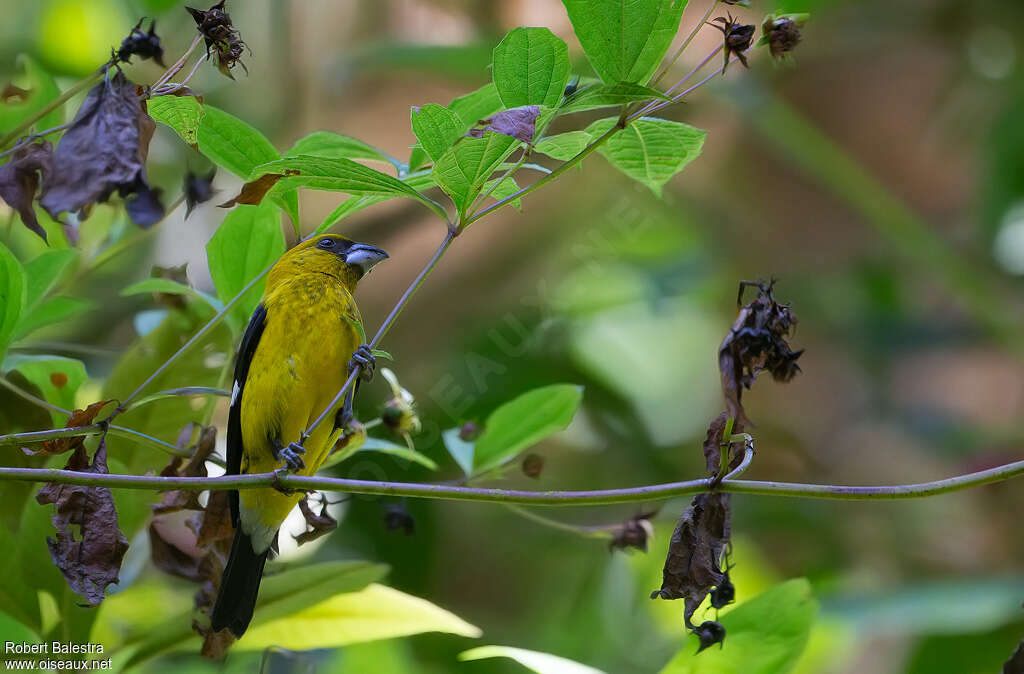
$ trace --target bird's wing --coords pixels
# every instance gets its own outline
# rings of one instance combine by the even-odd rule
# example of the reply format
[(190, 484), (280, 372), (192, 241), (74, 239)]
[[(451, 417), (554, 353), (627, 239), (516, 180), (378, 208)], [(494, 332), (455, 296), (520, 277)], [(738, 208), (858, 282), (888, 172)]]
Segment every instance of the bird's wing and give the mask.
[[(232, 475), (240, 473), (243, 446), (241, 416), (242, 395), (252, 359), (265, 327), (267, 312), (262, 302), (255, 310), (243, 335), (236, 358), (233, 384), (229, 412), (226, 443), (226, 474)], [(233, 525), (238, 526), (239, 506), (239, 496), (237, 491), (230, 491), (230, 505)]]

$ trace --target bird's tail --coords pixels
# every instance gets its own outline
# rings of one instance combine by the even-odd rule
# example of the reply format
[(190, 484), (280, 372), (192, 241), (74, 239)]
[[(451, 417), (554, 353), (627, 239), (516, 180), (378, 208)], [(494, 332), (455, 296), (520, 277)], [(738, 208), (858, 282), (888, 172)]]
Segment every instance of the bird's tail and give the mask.
[(222, 578), (218, 594), (211, 617), (211, 625), (215, 632), (227, 627), (236, 638), (240, 638), (247, 628), (252, 618), (264, 567), (272, 546), (261, 553), (254, 553), (251, 538), (241, 530), (240, 526), (236, 528), (229, 556)]

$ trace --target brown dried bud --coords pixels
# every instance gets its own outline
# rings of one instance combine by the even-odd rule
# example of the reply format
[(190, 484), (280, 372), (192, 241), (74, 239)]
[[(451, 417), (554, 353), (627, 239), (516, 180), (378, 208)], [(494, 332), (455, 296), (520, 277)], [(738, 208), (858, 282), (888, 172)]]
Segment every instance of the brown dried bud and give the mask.
[(544, 465), (544, 458), (538, 454), (530, 453), (522, 460), (522, 470), (525, 475), (533, 479), (538, 479), (542, 472)]
[(196, 23), (199, 31), (204, 37), (208, 55), (212, 53), (216, 56), (218, 69), (229, 78), (234, 79), (229, 71), (236, 65), (242, 65), (243, 69), (248, 71), (240, 59), (246, 47), (239, 34), (232, 24), (230, 16), (224, 9), (226, 0), (222, 0), (205, 11), (186, 7)]
[(771, 14), (766, 16), (762, 26), (762, 38), (757, 42), (758, 46), (767, 45), (773, 58), (778, 59), (782, 58), (799, 44), (802, 38), (800, 28), (807, 19), (809, 14), (795, 14), (777, 15)]
[(744, 52), (748, 50), (751, 45), (755, 31), (755, 26), (751, 24), (741, 24), (729, 13), (726, 17), (718, 17), (713, 21), (722, 22), (722, 26), (712, 25), (723, 33), (724, 39), (724, 57), (723, 74), (727, 67), (731, 56), (735, 54), (744, 67), (749, 67)]

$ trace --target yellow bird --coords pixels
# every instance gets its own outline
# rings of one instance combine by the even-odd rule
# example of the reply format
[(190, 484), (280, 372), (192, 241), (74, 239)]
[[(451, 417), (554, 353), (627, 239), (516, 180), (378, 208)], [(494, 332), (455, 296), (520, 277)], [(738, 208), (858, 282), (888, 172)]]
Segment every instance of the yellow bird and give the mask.
[[(362, 366), (363, 377), (372, 376), (373, 357), (356, 327), (362, 323), (353, 296), (358, 281), (377, 263), (388, 257), (384, 250), (336, 235), (321, 235), (301, 243), (284, 254), (269, 272), (266, 290), (243, 335), (236, 360), (227, 433), (227, 474), (270, 472), (284, 465), (295, 474), (312, 475), (320, 468), (339, 434), (351, 419), (353, 389), (334, 415), (334, 424), (322, 423), (300, 447), (300, 435), (332, 401), (356, 363)], [(235, 534), (211, 618), (213, 630), (227, 629), (240, 638), (251, 620), (265, 563), (276, 543), (278, 528), (303, 495), (266, 488), (230, 492), (231, 511)]]

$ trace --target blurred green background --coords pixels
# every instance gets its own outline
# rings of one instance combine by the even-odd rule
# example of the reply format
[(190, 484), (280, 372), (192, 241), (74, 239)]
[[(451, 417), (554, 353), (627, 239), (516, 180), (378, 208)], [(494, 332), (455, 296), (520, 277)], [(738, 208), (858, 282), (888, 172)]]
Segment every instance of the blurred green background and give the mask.
[[(731, 7), (754, 24), (773, 9), (813, 11), (793, 67), (775, 67), (763, 53), (668, 111), (670, 117), (709, 130), (703, 156), (667, 186), (660, 201), (594, 156), (559, 182), (472, 228), (454, 247), (384, 341), (403, 384), (416, 396), (424, 423), (416, 447), (443, 465), (442, 479), (459, 474), (440, 441), (440, 430), (477, 420), (522, 390), (561, 381), (585, 384), (584, 409), (567, 431), (537, 449), (547, 462), (538, 481), (514, 473), (500, 484), (525, 488), (596, 489), (682, 480), (702, 474), (702, 431), (722, 406), (714, 354), (734, 315), (737, 280), (778, 276), (777, 296), (796, 307), (803, 374), (785, 387), (764, 380), (744, 399), (758, 447), (748, 478), (846, 484), (906, 483), (940, 478), (1021, 459), (1024, 436), (1024, 284), (1024, 69), (1023, 4), (1010, 0), (824, 0), (782, 3), (754, 0), (750, 9)], [(1013, 482), (919, 501), (855, 503), (734, 496), (735, 578), (742, 601), (782, 579), (807, 576), (822, 607), (798, 673), (949, 674), (995, 672), (1024, 634), (1023, 491)], [(358, 496), (337, 506), (341, 527), (311, 553), (320, 559), (367, 559), (392, 565), (388, 584), (441, 605), (484, 630), (482, 641), (436, 634), (313, 654), (275, 654), (267, 671), (297, 671), (314, 661), (326, 672), (522, 672), (505, 661), (456, 662), (456, 654), (483, 642), (552, 652), (614, 673), (656, 672), (684, 638), (680, 602), (650, 602), (681, 501), (662, 504), (649, 554), (609, 554), (606, 543), (537, 524), (497, 505), (416, 501), (401, 503), (416, 519), (415, 535), (386, 530), (383, 518), (393, 501)], [(227, 7), (252, 52), (232, 83), (208, 66), (190, 84), (210, 102), (252, 123), (281, 148), (317, 128), (353, 135), (401, 158), (413, 142), (408, 107), (448, 100), (488, 82), (491, 47), (514, 25), (546, 25), (570, 44), (577, 72), (588, 71), (561, 3), (554, 0), (352, 0), (232, 1)], [(176, 0), (0, 0), (0, 81), (14, 77), (16, 54), (31, 53), (67, 86), (102, 62), (141, 15), (154, 16), (170, 63), (190, 42), (194, 23)], [(144, 298), (118, 299), (119, 288), (148, 275), (151, 265), (188, 265), (190, 281), (208, 291), (204, 246), (223, 216), (213, 200), (184, 221), (179, 209), (147, 243), (147, 255), (122, 256), (76, 288), (98, 308), (71, 328), (55, 330), (42, 348), (80, 358), (99, 381), (138, 334)], [(375, 328), (443, 235), (443, 226), (415, 204), (391, 201), (356, 214), (336, 231), (384, 247), (392, 256), (359, 291), (367, 328)], [(173, 196), (185, 169), (206, 170), (207, 162), (161, 126), (150, 152), (150, 175)], [(438, 475), (384, 458), (341, 464), (334, 473), (366, 479), (433, 480)], [(544, 515), (577, 524), (609, 524), (637, 513), (634, 507), (544, 511)], [(328, 193), (304, 193), (302, 226), (310, 230), (344, 197)], [(373, 418), (390, 393), (381, 378), (362, 389), (358, 416)], [(148, 671), (216, 671), (194, 656), (167, 656)], [(16, 223), (2, 225), (9, 247), (28, 256), (39, 244)], [(142, 577), (188, 603), (193, 588), (145, 570)], [(705, 29), (683, 59), (694, 64), (715, 46), (720, 33)], [(151, 81), (161, 70), (147, 61), (126, 68), (135, 81)], [(552, 132), (585, 126), (585, 113), (558, 119)], [(683, 19), (684, 36), (707, 4), (694, 0)], [(236, 656), (227, 669), (250, 672), (256, 656)], [(221, 172), (216, 187), (228, 196), (240, 182)]]

